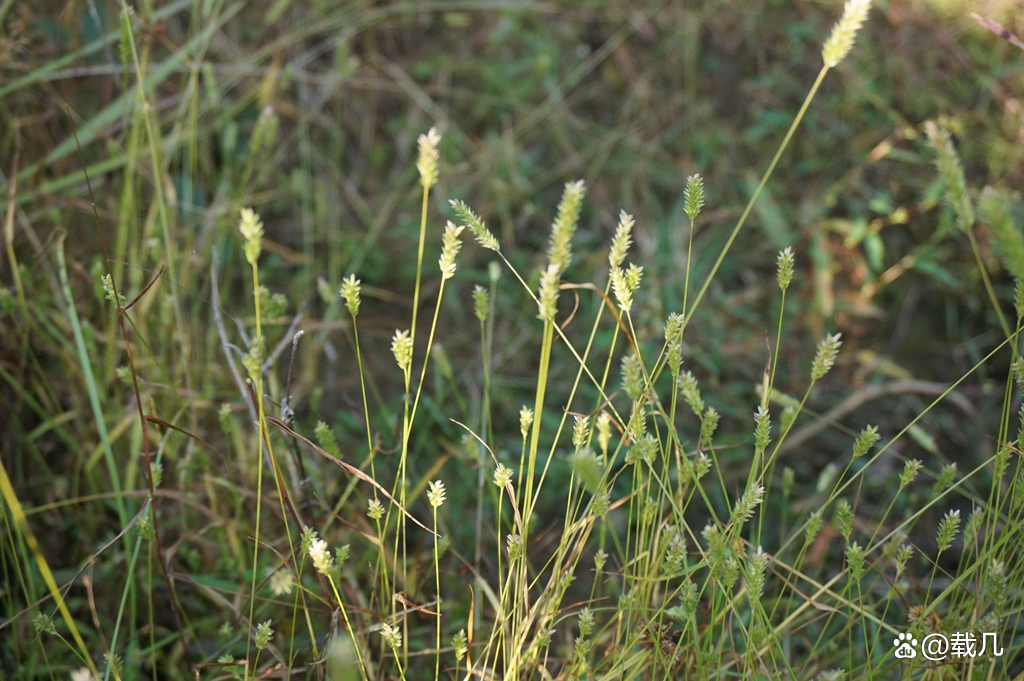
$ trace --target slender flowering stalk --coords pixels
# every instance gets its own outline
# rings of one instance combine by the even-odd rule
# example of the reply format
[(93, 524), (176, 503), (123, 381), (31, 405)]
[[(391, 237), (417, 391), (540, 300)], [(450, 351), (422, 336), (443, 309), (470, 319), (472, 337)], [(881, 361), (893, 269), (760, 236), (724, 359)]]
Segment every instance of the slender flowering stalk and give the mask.
[(446, 490), (443, 482), (439, 480), (430, 483), (427, 493), (428, 501), (432, 509), (434, 535), (433, 540), (433, 545), (435, 576), (435, 582), (437, 598), (436, 656), (435, 669), (435, 679), (440, 679), (439, 672), (441, 653), (441, 607), (439, 555), (437, 528), (437, 510), (444, 502), (446, 498)]
[[(315, 532), (311, 532), (308, 537), (308, 552), (316, 570), (327, 579), (330, 584), (335, 597), (338, 603), (355, 649), (362, 677), (367, 680), (368, 677), (361, 653), (361, 647), (350, 621), (345, 604), (340, 595), (335, 580), (336, 569), (334, 556), (329, 551), (326, 541), (315, 537)], [(344, 547), (340, 556), (344, 558), (348, 547)], [(305, 537), (303, 543), (307, 543)]]

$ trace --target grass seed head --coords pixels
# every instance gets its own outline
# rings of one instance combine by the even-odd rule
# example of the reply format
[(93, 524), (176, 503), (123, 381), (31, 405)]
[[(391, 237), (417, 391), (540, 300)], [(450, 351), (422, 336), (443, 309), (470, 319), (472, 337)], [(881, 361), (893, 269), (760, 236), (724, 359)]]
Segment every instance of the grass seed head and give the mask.
[(439, 266), (441, 271), (442, 279), (449, 279), (455, 274), (456, 268), (455, 260), (457, 255), (461, 248), (462, 243), (459, 236), (463, 230), (463, 226), (457, 226), (448, 220), (442, 238), (442, 251), (439, 260)]
[(865, 21), (871, 6), (871, 0), (847, 0), (841, 18), (835, 25), (830, 35), (823, 46), (822, 55), (825, 66), (832, 69), (839, 64), (851, 50), (857, 33)]
[(952, 141), (950, 131), (943, 125), (939, 125), (932, 121), (926, 121), (924, 127), (928, 142), (936, 155), (935, 164), (941, 180), (946, 186), (945, 199), (956, 215), (958, 228), (965, 232), (973, 226), (975, 219), (973, 204), (969, 195), (962, 165)]
[(876, 426), (866, 426), (860, 433), (854, 443), (852, 458), (857, 459), (867, 454), (874, 445), (881, 438), (878, 434)]
[(841, 333), (827, 334), (825, 338), (818, 346), (812, 366), (811, 377), (813, 381), (817, 381), (826, 375), (833, 366), (836, 360), (841, 343)]
[(243, 237), (244, 241), (244, 250), (245, 256), (250, 265), (255, 266), (259, 258), (262, 248), (263, 224), (259, 217), (255, 212), (248, 208), (242, 208), (240, 214), (239, 230)]
[(485, 322), (489, 314), (489, 298), (487, 290), (481, 286), (478, 285), (474, 287), (473, 296), (475, 317), (481, 322)]
[(361, 302), (361, 281), (352, 274), (343, 280), (340, 293), (352, 318), (357, 318)]
[(699, 214), (704, 204), (704, 197), (703, 178), (698, 173), (688, 177), (686, 185), (684, 189), (684, 211), (691, 222), (693, 222)]
[(777, 259), (777, 280), (779, 288), (783, 293), (787, 290), (792, 281), (794, 270), (795, 259), (791, 246), (779, 252)]
[(333, 571), (334, 565), (333, 558), (328, 550), (326, 541), (319, 539), (314, 539), (311, 543), (308, 552), (316, 570), (323, 575), (330, 575)]
[(434, 509), (438, 508), (443, 504), (446, 499), (446, 492), (444, 484), (440, 479), (429, 483), (429, 488), (427, 492), (428, 501)]
[(401, 629), (386, 622), (381, 624), (381, 634), (388, 646), (394, 650), (396, 650), (401, 647), (402, 641)]
[(561, 200), (558, 207), (556, 218), (552, 225), (548, 250), (549, 264), (556, 266), (557, 273), (556, 278), (560, 276), (569, 266), (572, 258), (571, 241), (576, 230), (583, 199), (586, 190), (583, 180), (566, 183)]
[(611, 270), (618, 269), (624, 260), (632, 243), (631, 231), (635, 223), (633, 216), (622, 210), (619, 215), (619, 221), (611, 245), (609, 253), (609, 265)]
[(396, 330), (392, 340), (391, 349), (400, 370), (407, 373), (411, 368), (413, 348), (413, 343), (408, 330)]
[(368, 517), (375, 521), (379, 521), (384, 515), (384, 508), (380, 501), (375, 498), (368, 499), (368, 508), (367, 513)]
[(940, 522), (937, 534), (937, 544), (940, 551), (945, 551), (951, 547), (960, 526), (960, 510), (956, 509), (947, 512)]
[(520, 409), (520, 427), (522, 436), (524, 440), (527, 436), (534, 419), (534, 414), (533, 410), (525, 406)]
[[(500, 245), (497, 239), (487, 227), (483, 221), (465, 202), (458, 200), (450, 200), (450, 204), (463, 225), (468, 228), (481, 246), (489, 250), (500, 252)], [(497, 275), (491, 272), (491, 268), (489, 265), (489, 274), (492, 280), (496, 280), (500, 273), (500, 267), (496, 263), (492, 263), (496, 268)]]
[(257, 630), (255, 636), (255, 645), (257, 649), (262, 650), (266, 648), (274, 634), (274, 631), (271, 626), (272, 624), (272, 620), (267, 620), (257, 626)]
[(438, 145), (441, 137), (433, 127), (425, 134), (421, 134), (418, 139), (418, 152), (417, 169), (420, 175), (420, 182), (424, 189), (428, 190), (436, 184), (438, 179), (438, 166), (439, 154)]
[(512, 470), (500, 462), (496, 467), (493, 476), (493, 483), (499, 488), (504, 489), (512, 480), (514, 474)]

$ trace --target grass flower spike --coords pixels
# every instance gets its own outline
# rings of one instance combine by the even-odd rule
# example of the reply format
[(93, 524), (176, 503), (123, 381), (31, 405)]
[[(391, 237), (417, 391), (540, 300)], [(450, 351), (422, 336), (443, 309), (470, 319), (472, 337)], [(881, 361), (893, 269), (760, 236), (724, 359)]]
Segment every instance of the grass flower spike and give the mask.
[(829, 68), (834, 68), (845, 58), (852, 48), (857, 33), (865, 21), (871, 5), (871, 0), (847, 0), (841, 17), (834, 27), (822, 50), (822, 55), (825, 66)]
[(392, 352), (400, 369), (404, 372), (408, 372), (411, 367), (412, 360), (413, 342), (409, 335), (409, 330), (401, 330), (395, 332), (392, 342), (391, 347)]
[(361, 281), (352, 274), (344, 279), (340, 290), (340, 294), (346, 304), (347, 309), (353, 318), (358, 317), (361, 301)]
[(513, 480), (513, 471), (503, 464), (499, 463), (495, 469), (493, 476), (493, 483), (500, 488), (504, 488)]
[(334, 563), (333, 558), (328, 550), (326, 541), (321, 539), (313, 539), (310, 545), (309, 554), (316, 570), (323, 575), (329, 575), (333, 572)]
[(450, 279), (454, 274), (456, 270), (455, 259), (461, 247), (462, 243), (459, 237), (464, 228), (448, 221), (442, 239), (442, 250), (439, 262), (441, 273), (443, 279)]
[(687, 177), (687, 182), (684, 191), (684, 210), (689, 220), (693, 222), (699, 214), (704, 204), (704, 197), (703, 178), (698, 174)]
[(946, 200), (955, 212), (958, 227), (965, 232), (973, 226), (975, 219), (973, 204), (967, 190), (963, 166), (953, 145), (949, 130), (944, 126), (937, 125), (934, 121), (928, 121), (923, 125), (929, 143), (936, 155), (935, 163), (941, 179), (946, 186)]
[(777, 280), (779, 288), (783, 293), (787, 290), (791, 283), (793, 277), (795, 258), (791, 247), (789, 247), (779, 252), (777, 259)]
[(825, 376), (835, 363), (841, 343), (841, 334), (837, 333), (835, 334), (828, 334), (824, 340), (819, 344), (812, 366), (811, 379), (816, 381)]
[(262, 248), (263, 224), (259, 217), (255, 212), (248, 208), (242, 208), (239, 229), (245, 241), (244, 248), (245, 257), (251, 265), (255, 265), (259, 258)]
[(609, 253), (609, 264), (612, 271), (618, 270), (623, 262), (632, 243), (632, 239), (631, 234), (635, 221), (632, 215), (628, 214), (624, 211), (620, 211), (619, 222), (614, 235)]
[(420, 182), (424, 189), (428, 190), (436, 184), (438, 179), (438, 165), (439, 155), (438, 144), (442, 138), (433, 127), (427, 133), (418, 137), (418, 154), (417, 167), (420, 177)]
[(255, 645), (258, 650), (262, 650), (266, 648), (274, 634), (274, 631), (271, 626), (273, 621), (268, 620), (258, 625), (255, 637)]
[(465, 202), (458, 200), (451, 200), (450, 203), (463, 225), (468, 228), (481, 246), (489, 250), (500, 252), (500, 245), (497, 239), (494, 235), (486, 226), (482, 219), (472, 211), (472, 210)]
[(441, 480), (430, 482), (427, 494), (428, 500), (431, 506), (436, 509), (442, 505), (446, 499), (446, 493), (444, 484)]

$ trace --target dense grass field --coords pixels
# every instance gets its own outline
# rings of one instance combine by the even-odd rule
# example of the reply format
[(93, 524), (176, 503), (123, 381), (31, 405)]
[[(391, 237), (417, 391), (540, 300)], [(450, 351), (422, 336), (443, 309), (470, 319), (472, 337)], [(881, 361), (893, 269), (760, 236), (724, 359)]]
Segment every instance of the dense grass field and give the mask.
[(1023, 679), (1024, 368), (1019, 339), (1024, 318), (1024, 15), (1019, 2), (632, 0), (625, 2), (232, 0), (0, 2), (0, 600), (0, 679), (537, 679)]

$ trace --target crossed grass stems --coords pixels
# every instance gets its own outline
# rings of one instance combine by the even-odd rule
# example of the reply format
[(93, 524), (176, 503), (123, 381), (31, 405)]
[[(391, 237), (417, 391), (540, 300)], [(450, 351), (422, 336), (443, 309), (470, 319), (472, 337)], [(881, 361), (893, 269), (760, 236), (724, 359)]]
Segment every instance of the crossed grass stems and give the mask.
[[(823, 51), (824, 65), (772, 161), (693, 301), (689, 302), (693, 222), (704, 204), (700, 177), (690, 177), (685, 191), (689, 233), (683, 311), (667, 320), (665, 341), (653, 363), (642, 356), (631, 314), (633, 296), (641, 290), (642, 267), (622, 267), (630, 245), (631, 217), (622, 213), (610, 255), (610, 274), (604, 290), (561, 281), (572, 258), (571, 244), (584, 194), (583, 182), (567, 184), (551, 234), (547, 266), (536, 294), (501, 251), (499, 242), (464, 202), (452, 206), (461, 223), (446, 226), (440, 262), (442, 276), (415, 393), (411, 392), (430, 190), (438, 180), (438, 137), (433, 130), (421, 138), (417, 165), (423, 191), (412, 321), (408, 332), (397, 332), (392, 346), (405, 386), (399, 465), (391, 494), (376, 484), (368, 512), (375, 525), (378, 556), (372, 583), (381, 583), (380, 606), (390, 608), (390, 619), (368, 629), (381, 631), (376, 659), (385, 666), (389, 656), (402, 679), (410, 668), (408, 621), (399, 612), (398, 585), (405, 580), (408, 491), (406, 462), (447, 280), (454, 276), (461, 235), (466, 228), (507, 267), (538, 307), (543, 329), (534, 406), (521, 412), (522, 445), (515, 473), (494, 457), (488, 408), (475, 429), (459, 423), (495, 463), (498, 592), (479, 576), (474, 583), (494, 612), (494, 625), (480, 637), (481, 607), (474, 610), (476, 626), (459, 632), (448, 649), (441, 646), (445, 609), (440, 582), (437, 514), (445, 499), (440, 481), (431, 484), (436, 623), (434, 676), (440, 678), (442, 657), (454, 649), (456, 677), (495, 673), (511, 680), (530, 675), (549, 664), (553, 633), (575, 613), (579, 632), (563, 671), (581, 676), (594, 666), (593, 647), (598, 641), (612, 652), (592, 671), (610, 679), (652, 664), (652, 674), (670, 673), (683, 662), (682, 642), (691, 644), (693, 668), (704, 677), (738, 668), (795, 672), (786, 653), (796, 623), (825, 596), (847, 611), (848, 671), (862, 670), (868, 677), (891, 670), (886, 639), (900, 631), (885, 621), (893, 600), (904, 599), (897, 583), (887, 594), (881, 617), (866, 600), (862, 583), (869, 569), (890, 583), (882, 568), (893, 563), (898, 581), (911, 555), (903, 539), (919, 518), (990, 465), (995, 468), (989, 495), (964, 527), (978, 543), (963, 554), (960, 571), (948, 586), (912, 615), (921, 627), (937, 622), (941, 603), (974, 625), (988, 609), (984, 601), (975, 602), (959, 587), (1001, 577), (1009, 539), (1021, 526), (1020, 508), (1001, 487), (1011, 454), (1008, 445), (958, 480), (948, 480), (929, 502), (880, 538), (886, 519), (921, 468), (909, 461), (898, 490), (864, 547), (852, 541), (853, 511), (841, 497), (890, 447), (954, 389), (1008, 344), (1017, 361), (1016, 342), (1024, 312), (1024, 295), (1018, 293), (1016, 330), (1005, 322), (971, 232), (974, 219), (959, 163), (943, 131), (928, 129), (951, 203), (979, 261), (987, 290), (1007, 338), (854, 471), (853, 461), (868, 454), (879, 437), (873, 429), (862, 430), (845, 470), (833, 478), (818, 511), (808, 515), (771, 556), (760, 550), (764, 516), (747, 525), (771, 491), (779, 451), (815, 385), (833, 365), (841, 343), (838, 335), (825, 337), (812, 363), (811, 379), (800, 401), (775, 391), (775, 364), (782, 338), (784, 303), (780, 308), (773, 361), (761, 388), (754, 432), (755, 448), (746, 484), (728, 516), (719, 517), (700, 480), (713, 471), (724, 498), (730, 498), (713, 440), (718, 414), (704, 403), (693, 375), (681, 372), (681, 348), (687, 326), (829, 69), (847, 54), (870, 3), (850, 1)], [(362, 677), (377, 678), (371, 640), (352, 622), (338, 584), (354, 580), (341, 549), (332, 556), (313, 530), (302, 526), (296, 543), (286, 513), (283, 518), (291, 554), (279, 570), (292, 571), (295, 588), (292, 631), (301, 612), (317, 658), (321, 656), (307, 598), (339, 607)], [(539, 570), (528, 560), (532, 518), (577, 391), (584, 379), (599, 395), (589, 413), (574, 415), (572, 472), (559, 546)], [(256, 330), (246, 364), (253, 395), (262, 395), (265, 357), (259, 276), (262, 224), (252, 211), (243, 211), (240, 226), (252, 275)], [(547, 457), (540, 459), (541, 423), (556, 335), (577, 362), (577, 372)], [(846, 543), (846, 567), (823, 584), (802, 571), (803, 560), (822, 526), (824, 510), (837, 502), (837, 523)], [(601, 299), (586, 345), (580, 354), (555, 318), (560, 290), (593, 288)], [(99, 674), (33, 538), (6, 472), (0, 467), (0, 487), (76, 643), (71, 647), (98, 678)], [(286, 483), (272, 445), (270, 425), (283, 425), (266, 414), (262, 399), (253, 399), (258, 435), (257, 506), (253, 566), (259, 565), (263, 465), (269, 461), (279, 499), (288, 500)], [(158, 539), (158, 520), (150, 503), (125, 525), (121, 538), (130, 552), (129, 573), (134, 572), (142, 541)], [(485, 405), (490, 403), (489, 371), (497, 274), (492, 268), (491, 291), (475, 292), (484, 359)], [(586, 605), (562, 603), (595, 532), (599, 547)], [(250, 587), (247, 645), (256, 643), (256, 660), (243, 668), (247, 678), (274, 637), (269, 621), (253, 629), (258, 588), (255, 568)], [(358, 331), (360, 282), (351, 276), (340, 291), (351, 318), (363, 403), (366, 408), (366, 380)], [(621, 370), (631, 412), (619, 412), (608, 389), (616, 344), (629, 346)], [(614, 319), (612, 339), (600, 378), (587, 367), (605, 311)], [(675, 427), (680, 398), (699, 420), (699, 445), (688, 452)], [(682, 514), (700, 496), (712, 520), (698, 541)], [(122, 677), (115, 650), (130, 585), (125, 587), (103, 678)], [(767, 574), (777, 576), (791, 589), (768, 609), (761, 599)], [(301, 585), (307, 554), (329, 588), (323, 597)], [(793, 274), (793, 253), (787, 248), (778, 259), (778, 281), (783, 301)], [(959, 516), (950, 512), (940, 526), (939, 552), (949, 548), (959, 528)], [(1007, 382), (997, 441), (1009, 443), (1012, 376)], [(608, 513), (621, 507), (637, 522), (628, 524), (624, 542), (606, 520)], [(110, 295), (117, 306), (126, 345), (128, 308), (110, 277)], [(606, 598), (612, 578), (622, 580), (617, 607), (589, 607)], [(840, 609), (830, 608), (811, 651), (819, 651)], [(748, 641), (742, 656), (723, 654), (737, 628)], [(783, 407), (781, 434), (771, 448), (771, 405)], [(668, 408), (654, 389), (667, 370), (672, 380)], [(610, 492), (623, 474), (631, 477), (629, 495), (613, 500)], [(376, 478), (373, 437), (367, 420), (369, 478)], [(795, 561), (786, 564), (777, 556), (802, 539)], [(619, 569), (605, 571), (609, 540), (618, 556)], [(150, 500), (159, 484), (159, 466), (149, 465)], [(988, 597), (996, 618), (1006, 607), (1005, 595)], [(666, 618), (684, 624), (679, 635), (664, 635)], [(701, 601), (708, 601), (706, 626), (698, 627), (696, 613)], [(936, 556), (925, 594), (930, 596), (938, 565)], [(853, 657), (860, 643), (867, 653), (861, 666)], [(140, 525), (133, 547), (126, 532), (133, 524)], [(512, 516), (507, 527), (503, 521), (506, 497)], [(813, 594), (797, 590), (797, 580), (812, 586)], [(80, 324), (71, 317), (81, 355)], [(989, 679), (995, 673), (996, 659), (986, 662)], [(864, 640), (852, 640), (858, 624)], [(153, 549), (146, 564), (152, 578)], [(611, 449), (613, 428), (621, 436)]]

